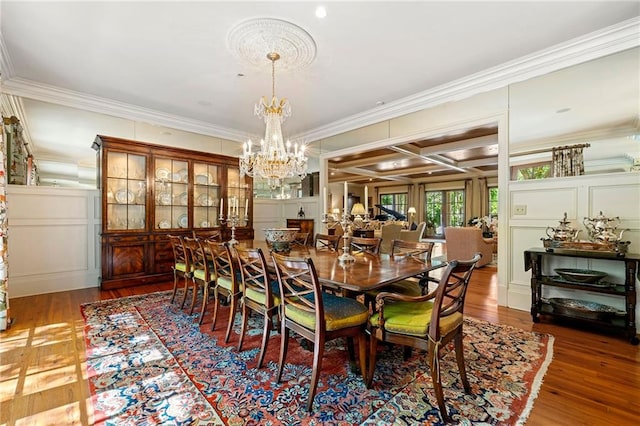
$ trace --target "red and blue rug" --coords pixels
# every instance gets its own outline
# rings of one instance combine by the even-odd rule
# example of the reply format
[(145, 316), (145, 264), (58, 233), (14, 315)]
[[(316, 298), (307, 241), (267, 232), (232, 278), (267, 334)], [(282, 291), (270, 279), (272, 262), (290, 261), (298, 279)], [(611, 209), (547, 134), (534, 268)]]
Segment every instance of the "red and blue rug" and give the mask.
[[(217, 331), (210, 332), (210, 317), (199, 327), (195, 319), (169, 303), (170, 292), (110, 300), (83, 305), (88, 375), (95, 424), (118, 425), (237, 425), (398, 424), (441, 424), (425, 356), (418, 351), (405, 362), (401, 348), (381, 346), (372, 389), (366, 388), (360, 375), (351, 372), (344, 342), (340, 340), (327, 344), (313, 412), (305, 412), (313, 355), (292, 338), (281, 384), (275, 382), (280, 336), (273, 332), (263, 368), (256, 369), (262, 326), (261, 318), (251, 319), (249, 335), (245, 337), (244, 351), (238, 353), (239, 317), (229, 344), (223, 344), (228, 308), (220, 308)], [(441, 373), (446, 401), (454, 421), (465, 424), (509, 425), (523, 423), (530, 410), (552, 355), (553, 337), (471, 319), (465, 319), (465, 356), (472, 394), (466, 394), (461, 385), (454, 354), (451, 350), (441, 362)]]

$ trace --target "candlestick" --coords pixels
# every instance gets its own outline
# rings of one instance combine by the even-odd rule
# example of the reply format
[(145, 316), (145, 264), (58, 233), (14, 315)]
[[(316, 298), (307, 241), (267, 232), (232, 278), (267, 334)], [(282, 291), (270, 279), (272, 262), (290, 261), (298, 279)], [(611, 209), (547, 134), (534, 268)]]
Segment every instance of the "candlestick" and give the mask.
[(246, 198), (245, 201), (245, 216), (248, 215), (248, 198)]
[(231, 216), (231, 199), (232, 198), (228, 197), (227, 204), (227, 217)]
[(223, 208), (224, 200), (221, 196), (220, 201), (220, 211), (219, 215), (222, 216), (223, 214)]
[(364, 191), (364, 197), (365, 215), (365, 219), (368, 214), (369, 210), (368, 205), (368, 186), (365, 186)]
[(346, 181), (344, 183), (344, 202), (343, 200), (344, 205), (343, 209), (345, 215), (349, 213), (347, 212), (348, 206), (348, 185)]

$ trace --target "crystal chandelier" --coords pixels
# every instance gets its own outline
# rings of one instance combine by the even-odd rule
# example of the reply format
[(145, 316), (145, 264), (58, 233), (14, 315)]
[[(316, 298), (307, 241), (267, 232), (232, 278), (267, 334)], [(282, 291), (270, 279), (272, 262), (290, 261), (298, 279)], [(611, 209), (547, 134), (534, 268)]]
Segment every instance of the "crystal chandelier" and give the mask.
[(279, 101), (275, 94), (275, 62), (281, 58), (277, 52), (272, 52), (266, 55), (272, 65), (272, 97), (269, 103), (264, 96), (255, 106), (254, 114), (265, 121), (265, 137), (261, 140), (259, 152), (253, 152), (251, 139), (243, 144), (243, 153), (239, 162), (241, 176), (247, 175), (267, 179), (269, 186), (273, 189), (281, 185), (281, 179), (297, 175), (303, 178), (306, 174), (308, 160), (305, 154), (306, 145), (295, 143), (292, 151), (292, 144), (288, 141), (283, 141), (281, 125), (285, 119), (291, 115), (291, 108), (286, 97)]

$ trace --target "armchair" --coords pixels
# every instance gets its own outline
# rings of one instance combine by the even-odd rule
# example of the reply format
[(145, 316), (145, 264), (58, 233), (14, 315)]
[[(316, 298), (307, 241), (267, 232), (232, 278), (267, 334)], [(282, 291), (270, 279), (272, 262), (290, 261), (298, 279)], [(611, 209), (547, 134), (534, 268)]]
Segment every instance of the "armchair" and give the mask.
[(446, 251), (448, 260), (463, 260), (472, 258), (475, 253), (481, 253), (482, 257), (475, 266), (480, 267), (484, 266), (492, 261), (493, 253), (493, 240), (490, 238), (483, 238), (481, 229), (474, 227), (446, 227), (445, 230)]
[(437, 288), (428, 294), (415, 297), (387, 292), (382, 292), (376, 296), (375, 312), (369, 319), (368, 332), (370, 336), (369, 363), (365, 382), (367, 387), (371, 387), (375, 371), (378, 341), (398, 344), (427, 351), (427, 359), (441, 416), (445, 423), (451, 423), (451, 418), (447, 412), (441, 380), (439, 364), (442, 352), (449, 349), (448, 343), (453, 341), (459, 371), (464, 390), (469, 394), (473, 393), (466, 374), (463, 345), (463, 312), (466, 293), (471, 275), (481, 255), (477, 254), (471, 260), (461, 261), (451, 261), (444, 272)]

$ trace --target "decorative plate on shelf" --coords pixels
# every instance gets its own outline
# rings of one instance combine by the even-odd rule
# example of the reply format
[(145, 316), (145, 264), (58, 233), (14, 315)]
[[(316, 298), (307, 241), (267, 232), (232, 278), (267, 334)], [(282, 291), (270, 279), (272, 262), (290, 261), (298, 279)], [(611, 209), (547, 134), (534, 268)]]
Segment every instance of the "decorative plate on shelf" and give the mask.
[(135, 194), (131, 191), (124, 189), (122, 189), (115, 192), (115, 199), (117, 203), (122, 204), (131, 204), (134, 202), (135, 198)]
[(161, 220), (159, 224), (158, 223), (158, 228), (163, 229), (167, 229), (171, 228), (171, 225), (168, 220)]
[(165, 205), (163, 206), (171, 205), (172, 200), (171, 195), (170, 193), (165, 192), (161, 192), (159, 193), (158, 193), (156, 198), (159, 205)]
[(183, 206), (189, 205), (188, 204), (188, 195), (186, 192), (182, 192), (184, 193), (179, 194), (177, 198), (178, 198), (178, 203)]
[(205, 220), (200, 223), (200, 227), (201, 227), (205, 228), (210, 227), (210, 223), (209, 222)]
[(600, 319), (609, 316), (626, 314), (625, 312), (611, 306), (589, 301), (564, 298), (551, 298), (547, 301), (552, 305), (555, 312), (563, 314), (595, 319)]
[(163, 181), (168, 180), (171, 174), (169, 170), (165, 168), (157, 168), (156, 171), (155, 175), (157, 180), (159, 180)]
[(184, 215), (179, 216), (177, 223), (179, 228), (187, 228), (188, 226), (188, 217), (186, 214), (182, 214)]
[(195, 178), (195, 183), (201, 185), (210, 185), (213, 183), (213, 179), (211, 175), (212, 174), (197, 174)]
[(606, 277), (608, 274), (605, 272), (583, 269), (561, 268), (556, 268), (554, 271), (564, 279), (568, 281), (579, 283), (594, 283)]
[(198, 205), (203, 206), (212, 206), (213, 204), (213, 199), (207, 194), (201, 194), (201, 195), (197, 197), (197, 201)]
[(178, 179), (177, 180), (173, 179), (177, 182), (188, 183), (188, 173), (187, 169), (182, 169), (177, 172)]

